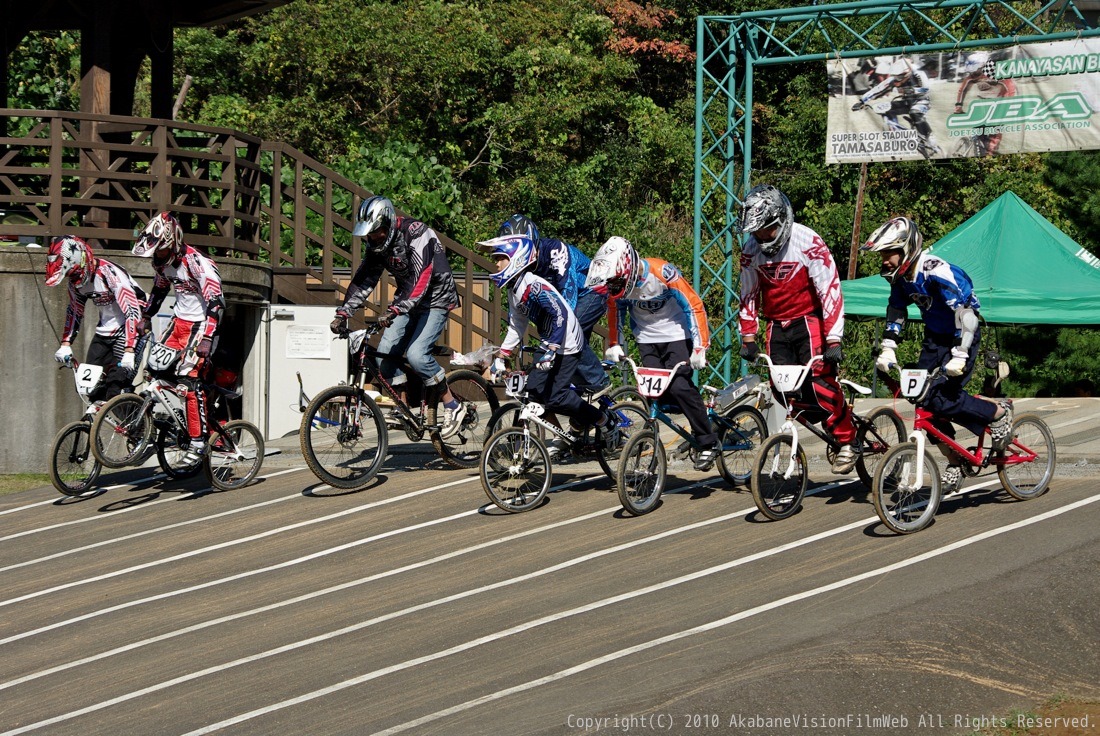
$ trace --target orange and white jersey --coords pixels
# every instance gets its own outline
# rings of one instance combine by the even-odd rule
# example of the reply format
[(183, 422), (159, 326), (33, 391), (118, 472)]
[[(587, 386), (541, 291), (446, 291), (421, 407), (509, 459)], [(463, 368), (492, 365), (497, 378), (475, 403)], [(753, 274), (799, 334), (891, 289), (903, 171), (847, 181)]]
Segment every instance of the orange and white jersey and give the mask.
[(608, 345), (621, 344), (620, 327), (624, 314), (629, 316), (631, 327), (636, 343), (663, 343), (690, 339), (694, 347), (708, 348), (710, 343), (707, 317), (702, 301), (676, 266), (657, 258), (641, 259), (643, 268), (642, 276), (624, 298), (618, 299), (608, 313)]
[(832, 342), (841, 340), (844, 328), (843, 299), (838, 272), (830, 251), (820, 236), (808, 227), (795, 223), (787, 244), (773, 256), (764, 255), (755, 239), (750, 237), (743, 250), (741, 257), (739, 330), (742, 336), (757, 335), (760, 317), (786, 326), (796, 320), (811, 314), (818, 315), (823, 320), (826, 340)]

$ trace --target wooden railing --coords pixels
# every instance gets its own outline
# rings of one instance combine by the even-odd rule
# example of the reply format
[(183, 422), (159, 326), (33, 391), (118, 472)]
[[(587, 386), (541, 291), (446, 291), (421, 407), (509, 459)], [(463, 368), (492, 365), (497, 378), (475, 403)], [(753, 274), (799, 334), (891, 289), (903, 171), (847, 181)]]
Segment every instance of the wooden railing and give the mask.
[[(0, 237), (32, 237), (42, 242), (57, 234), (73, 234), (96, 242), (107, 249), (132, 247), (133, 232), (159, 211), (170, 210), (181, 220), (188, 242), (216, 256), (242, 258), (271, 264), (274, 278), (272, 301), (337, 305), (362, 256), (362, 240), (351, 235), (354, 213), (369, 191), (286, 144), (267, 142), (237, 131), (163, 120), (49, 111), (0, 109), (0, 118), (6, 118), (8, 137), (0, 137)], [(500, 339), (501, 304), (482, 276), (491, 266), (490, 260), (439, 233), (455, 271), (463, 307), (451, 314), (447, 343), (467, 351)], [(373, 297), (374, 309), (389, 303), (393, 282), (385, 281)]]

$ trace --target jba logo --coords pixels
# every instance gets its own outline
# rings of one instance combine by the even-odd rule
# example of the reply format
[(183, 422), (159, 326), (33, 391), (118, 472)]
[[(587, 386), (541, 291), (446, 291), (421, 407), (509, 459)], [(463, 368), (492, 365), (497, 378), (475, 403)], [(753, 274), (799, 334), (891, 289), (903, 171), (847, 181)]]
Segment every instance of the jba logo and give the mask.
[(1037, 96), (1029, 96), (989, 99), (976, 99), (970, 105), (965, 115), (952, 115), (948, 117), (947, 124), (948, 129), (981, 127), (1014, 123), (1042, 121), (1052, 117), (1065, 121), (1076, 121), (1090, 118), (1093, 111), (1083, 95), (1078, 92), (1065, 92), (1046, 100)]

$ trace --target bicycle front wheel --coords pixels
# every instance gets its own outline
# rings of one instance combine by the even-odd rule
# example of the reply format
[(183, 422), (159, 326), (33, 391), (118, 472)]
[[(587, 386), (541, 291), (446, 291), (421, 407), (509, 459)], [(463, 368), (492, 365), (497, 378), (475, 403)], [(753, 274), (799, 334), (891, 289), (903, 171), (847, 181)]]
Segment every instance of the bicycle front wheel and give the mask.
[(998, 466), (998, 476), (1004, 489), (1017, 500), (1028, 500), (1042, 495), (1048, 488), (1053, 475), (1056, 461), (1056, 449), (1051, 431), (1044, 421), (1034, 414), (1023, 414), (1016, 418), (1013, 424), (1013, 439), (1005, 451), (1003, 460), (995, 457), (994, 461)]
[(754, 460), (752, 473), (751, 490), (758, 509), (767, 519), (778, 520), (787, 518), (799, 510), (808, 484), (808, 466), (804, 448), (800, 443), (793, 454), (793, 439), (790, 434), (784, 433), (771, 436), (763, 442)]
[(905, 439), (905, 426), (903, 421), (894, 409), (886, 405), (873, 410), (860, 425), (856, 435), (856, 446), (859, 452), (856, 464), (857, 474), (865, 486), (871, 490), (874, 486), (874, 477), (878, 465), (887, 451)]
[(740, 406), (717, 422), (720, 428), (719, 439), (721, 450), (718, 461), (719, 472), (727, 482), (733, 485), (747, 485), (751, 479), (753, 460), (759, 447), (768, 436), (767, 424), (762, 414), (756, 409), (750, 406)]
[(497, 432), (487, 441), (479, 462), (479, 473), (483, 488), (489, 499), (498, 507), (510, 513), (526, 511), (539, 505), (548, 493), (552, 478), (552, 470), (549, 454), (545, 446), (540, 440), (521, 429), (507, 427)]
[[(470, 370), (456, 370), (447, 375), (447, 385), (454, 398), (465, 407), (465, 414), (457, 431), (444, 439), (438, 430), (431, 434), (432, 444), (443, 460), (454, 467), (467, 469), (476, 467), (489, 432), (490, 419), (499, 405), (495, 393), (482, 376)], [(428, 418), (428, 424), (437, 424), (444, 413), (443, 403), (438, 403), (434, 409), (435, 415)]]
[(189, 464), (186, 459), (188, 446), (190, 441), (188, 436), (176, 428), (162, 428), (157, 438), (156, 447), (158, 461), (162, 470), (171, 479), (184, 479), (196, 476), (202, 471), (202, 459)]
[(90, 443), (90, 424), (86, 421), (78, 421), (65, 425), (55, 439), (50, 454), (51, 461), (49, 470), (52, 483), (57, 490), (66, 496), (81, 496), (92, 488), (101, 471), (101, 466), (92, 453)]
[(596, 442), (600, 443), (597, 448), (597, 459), (602, 469), (612, 481), (616, 481), (621, 454), (629, 440), (640, 431), (645, 430), (648, 418), (648, 410), (641, 404), (632, 401), (616, 403), (609, 407), (619, 432), (619, 438), (614, 447), (608, 447), (603, 441), (602, 436), (596, 436)]
[(634, 385), (626, 385), (613, 390), (608, 394), (608, 398), (614, 403), (629, 402), (641, 405), (645, 410), (648, 415), (648, 401), (638, 390)]
[[(921, 530), (931, 523), (938, 508), (942, 495), (942, 487), (939, 469), (933, 456), (926, 449), (923, 458), (918, 458), (916, 442), (906, 442), (894, 446), (883, 457), (877, 468), (872, 488), (873, 503), (877, 514), (886, 527), (898, 534), (907, 534)], [(917, 483), (918, 467), (922, 476), (921, 483)]]
[(343, 385), (328, 388), (318, 394), (308, 405), (300, 426), (300, 444), (304, 459), (311, 470), (322, 482), (339, 489), (355, 489), (363, 487), (373, 479), (380, 469), (388, 448), (388, 435), (382, 414), (376, 403), (363, 391), (353, 386)]
[(264, 441), (259, 429), (246, 420), (235, 420), (226, 423), (221, 427), (221, 431), (211, 434), (207, 455), (202, 465), (206, 478), (214, 488), (224, 491), (234, 490), (245, 486), (253, 480), (261, 468), (264, 456)]
[(636, 517), (648, 513), (656, 507), (661, 497), (667, 477), (667, 459), (662, 443), (655, 431), (638, 431), (628, 441), (621, 454), (617, 471), (616, 486), (620, 502), (625, 510)]
[(121, 468), (134, 463), (142, 456), (153, 436), (154, 424), (149, 414), (145, 409), (145, 399), (135, 394), (122, 394), (106, 402), (96, 415), (91, 427), (92, 451), (96, 459), (104, 466), (110, 468)]

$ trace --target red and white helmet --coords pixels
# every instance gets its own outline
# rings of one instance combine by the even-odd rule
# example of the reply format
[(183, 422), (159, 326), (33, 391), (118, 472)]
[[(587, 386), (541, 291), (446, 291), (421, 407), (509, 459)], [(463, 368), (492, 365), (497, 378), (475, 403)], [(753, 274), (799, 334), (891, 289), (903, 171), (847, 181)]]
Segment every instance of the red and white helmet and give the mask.
[(642, 275), (642, 263), (636, 251), (629, 241), (621, 237), (613, 236), (600, 247), (591, 262), (586, 279), (585, 286), (597, 293), (612, 299), (624, 298), (634, 289)]
[(182, 229), (177, 219), (168, 212), (161, 212), (150, 220), (138, 238), (132, 250), (133, 254), (142, 257), (153, 257), (155, 265), (164, 265), (170, 262), (177, 262), (183, 258), (186, 250)]
[(83, 239), (73, 236), (62, 236), (53, 238), (48, 250), (45, 282), (47, 286), (58, 286), (67, 276), (77, 286), (83, 286), (93, 278), (96, 268), (96, 261), (92, 249)]
[(923, 247), (923, 238), (916, 224), (909, 217), (894, 217), (874, 231), (870, 237), (860, 249), (861, 251), (878, 253), (898, 250), (902, 253), (897, 269), (891, 269), (884, 265), (880, 274), (890, 283), (906, 275), (916, 261)]

